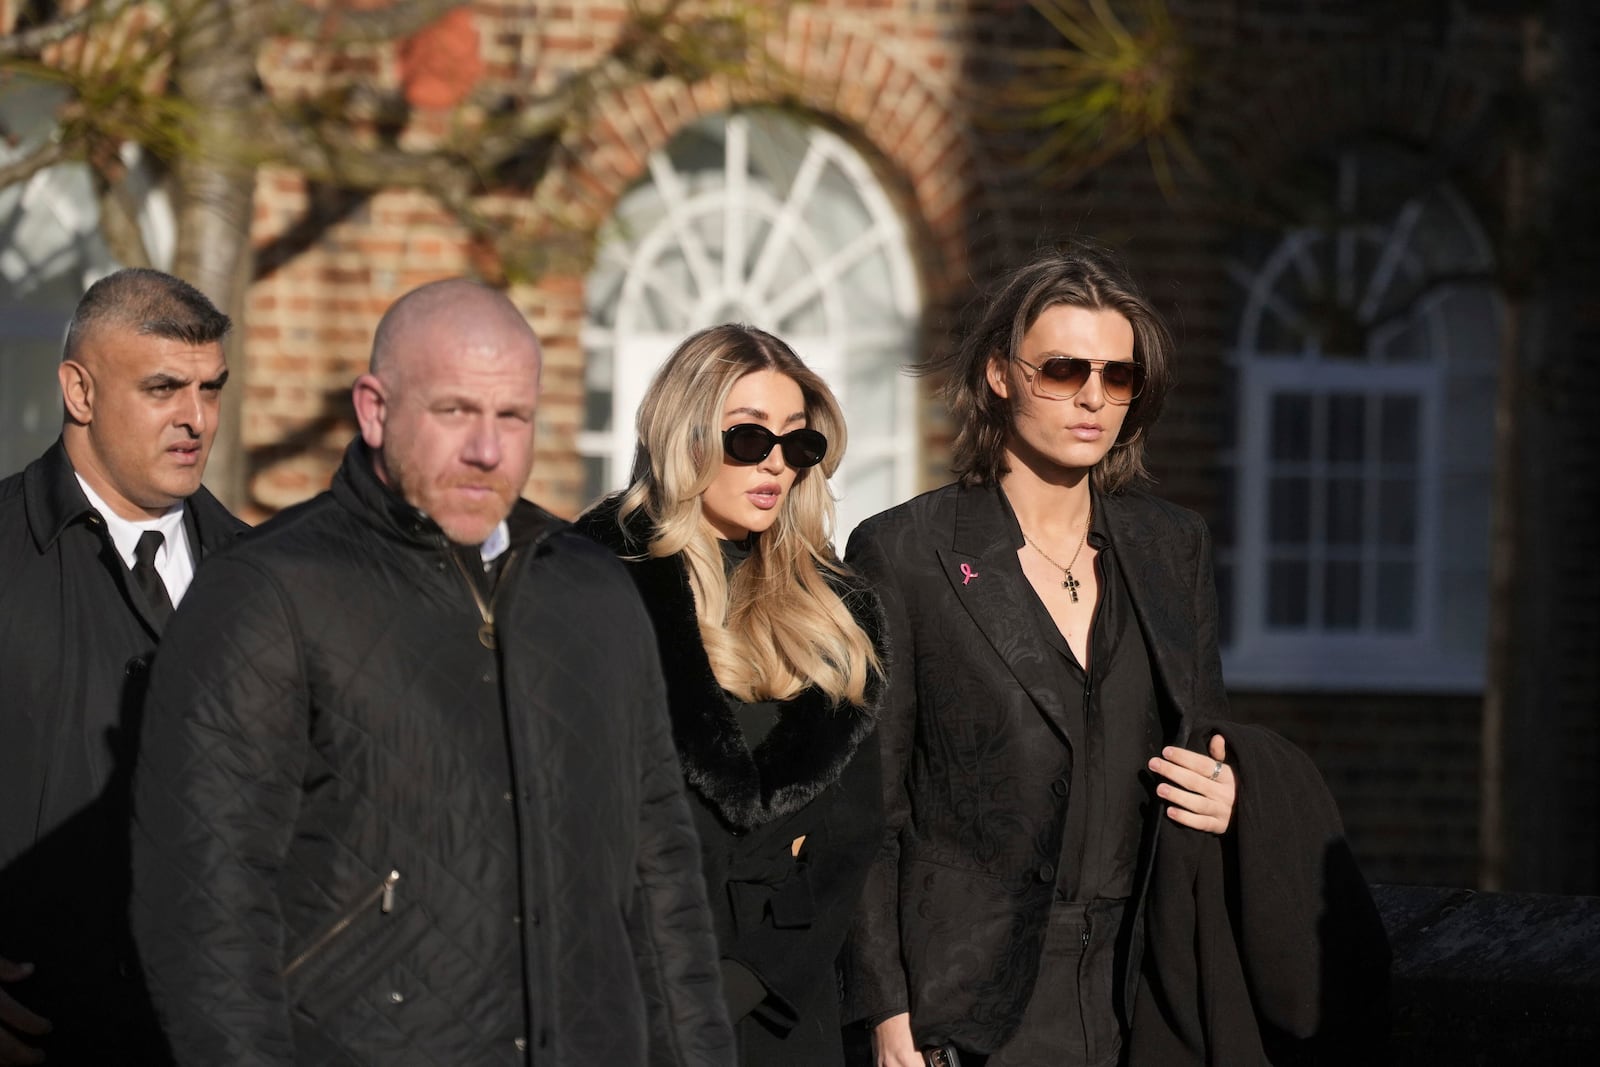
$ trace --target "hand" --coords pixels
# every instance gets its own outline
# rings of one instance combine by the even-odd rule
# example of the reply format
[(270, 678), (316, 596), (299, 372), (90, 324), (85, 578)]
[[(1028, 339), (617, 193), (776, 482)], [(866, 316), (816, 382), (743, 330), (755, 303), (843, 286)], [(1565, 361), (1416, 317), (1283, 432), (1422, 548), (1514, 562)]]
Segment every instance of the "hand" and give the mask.
[[(4, 989), (0, 987), (0, 1067), (17, 1067), (40, 1064), (46, 1060), (43, 1052), (25, 1043), (10, 1031), (16, 1031), (29, 1036), (43, 1036), (51, 1031), (51, 1024), (16, 1001)], [(14, 962), (0, 956), (0, 983), (21, 981), (33, 973), (32, 964)]]
[(902, 1012), (879, 1023), (873, 1030), (872, 1041), (876, 1067), (924, 1067), (924, 1058), (916, 1047), (909, 1021), (909, 1013)]
[(1236, 779), (1233, 768), (1226, 763), (1226, 743), (1221, 734), (1215, 734), (1209, 742), (1209, 756), (1173, 746), (1164, 747), (1161, 757), (1153, 757), (1148, 764), (1150, 770), (1168, 780), (1157, 787), (1156, 794), (1169, 803), (1166, 815), (1180, 824), (1209, 833), (1223, 834), (1230, 825), (1236, 797)]

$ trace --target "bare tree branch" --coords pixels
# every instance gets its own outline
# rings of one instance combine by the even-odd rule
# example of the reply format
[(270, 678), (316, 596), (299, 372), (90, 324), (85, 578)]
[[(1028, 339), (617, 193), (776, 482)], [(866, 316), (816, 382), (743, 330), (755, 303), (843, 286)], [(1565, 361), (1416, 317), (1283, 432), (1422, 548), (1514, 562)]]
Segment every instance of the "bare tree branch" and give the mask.
[(397, 0), (381, 8), (358, 10), (313, 9), (300, 0), (270, 0), (273, 6), (273, 29), (278, 33), (334, 45), (343, 45), (394, 41), (410, 36), (451, 10), (466, 6), (470, 0)]
[(124, 267), (149, 267), (154, 266), (137, 219), (138, 209), (128, 188), (125, 174), (121, 177), (105, 173), (105, 168), (95, 167), (100, 232), (113, 257)]
[(59, 141), (52, 139), (41, 145), (29, 155), (0, 166), (0, 189), (28, 180), (35, 174), (68, 158), (70, 154), (66, 145)]
[(22, 31), (0, 36), (0, 60), (22, 57), (35, 58), (46, 48), (84, 30), (97, 20), (113, 18), (124, 9), (132, 5), (137, 0), (97, 0), (74, 13)]
[(249, 125), (273, 159), (294, 167), (312, 180), (327, 181), (349, 189), (421, 188), (448, 200), (481, 186), (482, 176), (492, 172), (534, 142), (554, 137), (583, 115), (590, 102), (602, 94), (648, 78), (649, 74), (612, 55), (572, 78), (553, 91), (529, 101), (508, 114), (490, 118), (484, 126), (431, 152), (362, 143), (335, 117), (322, 124), (297, 120), (271, 110), (259, 112)]

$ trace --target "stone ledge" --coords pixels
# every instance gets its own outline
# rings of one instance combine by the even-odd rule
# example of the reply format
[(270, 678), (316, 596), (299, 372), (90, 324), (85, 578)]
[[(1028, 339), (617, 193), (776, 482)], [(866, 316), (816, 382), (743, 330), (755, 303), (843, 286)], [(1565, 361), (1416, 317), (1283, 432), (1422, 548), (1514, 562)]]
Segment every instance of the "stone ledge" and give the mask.
[(1393, 949), (1393, 1063), (1400, 1065), (1557, 1065), (1595, 1062), (1600, 1048), (1600, 897), (1491, 893), (1425, 887), (1375, 886), (1373, 892)]

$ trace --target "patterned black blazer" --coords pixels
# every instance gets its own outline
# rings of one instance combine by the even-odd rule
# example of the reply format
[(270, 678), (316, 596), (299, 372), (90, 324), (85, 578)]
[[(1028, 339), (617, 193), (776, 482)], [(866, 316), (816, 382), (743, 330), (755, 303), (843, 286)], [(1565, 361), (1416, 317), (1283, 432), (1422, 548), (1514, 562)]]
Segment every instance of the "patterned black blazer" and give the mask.
[[(887, 830), (845, 953), (846, 1019), (874, 1020), (907, 1009), (919, 1044), (950, 1043), (976, 1051), (993, 1050), (1016, 1031), (1036, 978), (1056, 877), (1072, 774), (1064, 701), (1049, 657), (1057, 655), (1042, 632), (997, 488), (946, 486), (872, 518), (858, 528), (849, 543), (847, 561), (875, 585), (884, 606), (891, 648), (890, 685), (880, 720)], [(1170, 743), (1187, 744), (1194, 721), (1220, 719), (1227, 705), (1221, 675), (1209, 534), (1199, 516), (1141, 492), (1096, 496), (1151, 659), (1165, 737)], [(1142, 903), (1156, 836), (1148, 826), (1139, 884)]]

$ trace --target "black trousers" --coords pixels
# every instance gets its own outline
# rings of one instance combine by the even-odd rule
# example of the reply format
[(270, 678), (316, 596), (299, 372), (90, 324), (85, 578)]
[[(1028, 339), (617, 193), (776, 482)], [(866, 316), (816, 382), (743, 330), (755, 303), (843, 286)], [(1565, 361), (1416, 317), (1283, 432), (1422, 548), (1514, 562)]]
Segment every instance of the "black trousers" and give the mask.
[(986, 1057), (962, 1053), (962, 1067), (1087, 1067), (1115, 1067), (1121, 1053), (1124, 1025), (1119, 1016), (1115, 993), (1118, 973), (1117, 948), (1127, 902), (1123, 900), (1098, 900), (1086, 903), (1057, 901), (1052, 906), (1038, 977), (1017, 1032), (1002, 1047)]

